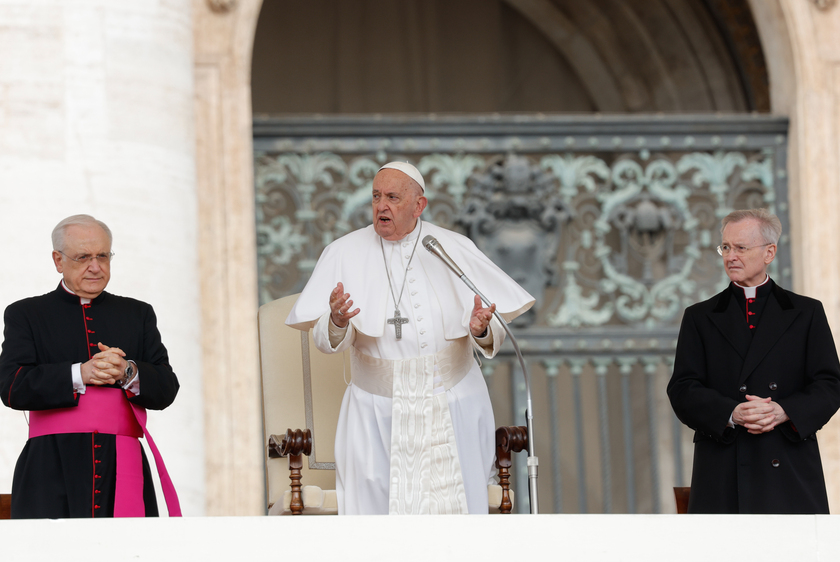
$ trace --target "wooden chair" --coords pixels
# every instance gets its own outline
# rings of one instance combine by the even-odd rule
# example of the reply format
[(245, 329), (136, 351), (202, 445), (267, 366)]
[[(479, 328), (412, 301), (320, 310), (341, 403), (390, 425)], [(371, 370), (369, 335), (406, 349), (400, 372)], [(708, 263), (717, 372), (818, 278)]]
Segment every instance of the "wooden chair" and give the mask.
[(510, 469), (512, 465), (512, 454), (528, 450), (528, 435), (526, 426), (507, 426), (498, 428), (495, 435), (496, 441), (496, 458), (495, 465), (499, 472), (500, 501), (498, 509), (501, 514), (510, 514), (513, 507), (513, 493), (510, 489)]
[(690, 487), (673, 487), (675, 497), (677, 513), (680, 514), (688, 514), (688, 507), (690, 492)]
[(11, 519), (11, 494), (0, 494), (0, 519)]
[[(350, 380), (349, 353), (325, 355), (316, 349), (310, 333), (290, 328), (284, 323), (298, 295), (292, 295), (263, 305), (258, 313), (263, 404), (267, 504), (268, 514), (336, 514), (334, 441), (339, 409), (345, 387), (343, 373)], [(292, 485), (295, 485), (295, 505), (292, 511)], [(289, 463), (283, 462), (281, 458), (289, 458)]]
[[(336, 514), (334, 443), (338, 415), (347, 380), (351, 379), (349, 353), (326, 355), (315, 348), (311, 333), (298, 331), (285, 325), (285, 320), (299, 295), (292, 295), (263, 305), (258, 313), (263, 408), (266, 475), (266, 506), (269, 514)], [(511, 454), (527, 449), (527, 434), (524, 427), (498, 428), (496, 439), (500, 485), (489, 487), (490, 507), (509, 514), (513, 506), (514, 495), (509, 484)]]

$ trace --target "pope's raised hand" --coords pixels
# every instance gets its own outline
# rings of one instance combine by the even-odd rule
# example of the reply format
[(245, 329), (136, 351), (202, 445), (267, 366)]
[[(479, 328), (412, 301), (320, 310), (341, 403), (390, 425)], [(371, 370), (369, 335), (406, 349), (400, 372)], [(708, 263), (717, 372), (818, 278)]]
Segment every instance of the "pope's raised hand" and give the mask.
[(492, 304), (487, 308), (483, 308), (481, 298), (477, 295), (474, 296), (474, 307), (471, 315), (470, 324), (470, 328), (471, 334), (475, 337), (479, 337), (485, 332), (496, 309), (496, 305)]
[(343, 284), (340, 281), (332, 292), (331, 290), (329, 301), (330, 305), (330, 313), (331, 319), (334, 325), (340, 328), (344, 328), (349, 324), (349, 320), (360, 313), (360, 309), (350, 310), (353, 304), (349, 294), (344, 292)]

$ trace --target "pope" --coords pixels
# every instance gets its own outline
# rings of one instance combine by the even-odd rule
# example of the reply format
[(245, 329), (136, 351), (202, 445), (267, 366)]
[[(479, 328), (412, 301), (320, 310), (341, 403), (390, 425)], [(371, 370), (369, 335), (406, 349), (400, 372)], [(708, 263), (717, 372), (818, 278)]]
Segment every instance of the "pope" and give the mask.
[[(495, 424), (488, 390), (473, 352), (492, 358), (499, 350), (506, 333), (493, 314), (496, 309), (508, 323), (534, 305), (534, 299), (475, 247), (468, 238), (420, 219), (427, 203), (424, 178), (413, 165), (403, 162), (389, 162), (378, 171), (372, 185), (372, 225), (340, 238), (325, 248), (308, 282), (285, 323), (300, 330), (312, 329), (316, 347), (325, 354), (350, 351), (352, 377), (341, 404), (335, 446), (339, 514), (389, 514), (488, 513), (487, 486), (493, 474)], [(425, 235), (433, 235), (469, 278), (495, 302), (487, 307), (437, 257), (417, 246)]]

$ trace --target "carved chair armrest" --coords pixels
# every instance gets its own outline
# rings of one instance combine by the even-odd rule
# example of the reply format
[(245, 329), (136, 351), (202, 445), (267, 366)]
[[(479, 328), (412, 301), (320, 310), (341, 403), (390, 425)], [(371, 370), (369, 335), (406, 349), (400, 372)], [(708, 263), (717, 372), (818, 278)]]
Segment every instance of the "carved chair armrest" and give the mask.
[(311, 455), (312, 448), (311, 430), (295, 430), (287, 429), (286, 434), (281, 438), (273, 434), (268, 438), (268, 458), (289, 458), (289, 463), (291, 486), (291, 497), (290, 510), (293, 515), (299, 515), (303, 513), (304, 506), (301, 493), (301, 481), (302, 457)]
[(502, 499), (498, 512), (505, 514), (511, 513), (512, 505), (510, 494), (510, 469), (512, 465), (511, 454), (520, 452), (528, 448), (528, 435), (526, 426), (504, 426), (498, 428), (495, 433), (496, 443), (496, 458), (495, 465), (499, 472), (499, 484), (502, 490)]

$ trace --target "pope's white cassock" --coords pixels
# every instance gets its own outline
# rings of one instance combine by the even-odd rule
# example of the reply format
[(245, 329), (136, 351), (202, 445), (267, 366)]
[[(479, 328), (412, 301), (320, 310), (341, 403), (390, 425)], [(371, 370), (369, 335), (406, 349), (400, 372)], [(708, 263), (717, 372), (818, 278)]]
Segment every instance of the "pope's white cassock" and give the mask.
[[(534, 299), (463, 236), (419, 220), (413, 231), (399, 241), (382, 240), (372, 225), (336, 240), (324, 250), (307, 284), (285, 323), (300, 330), (313, 329), (314, 344), (324, 353), (351, 351), (351, 380), (343, 398), (336, 435), (337, 494), (339, 514), (367, 514), (488, 513), (487, 487), (494, 471), (495, 425), (489, 394), (473, 349), (490, 359), (499, 351), (505, 332), (494, 317), (488, 335), (480, 341), (472, 337), (469, 326), (475, 295), (440, 259), (423, 248), (420, 239), (431, 233), (480, 291), (492, 301), (507, 323), (532, 307)], [(344, 332), (330, 321), (329, 295), (339, 281), (360, 311)], [(396, 325), (386, 321), (395, 316), (395, 297), (401, 316), (409, 321), (401, 325), (401, 338), (396, 338)], [(391, 291), (385, 262), (390, 272)]]

